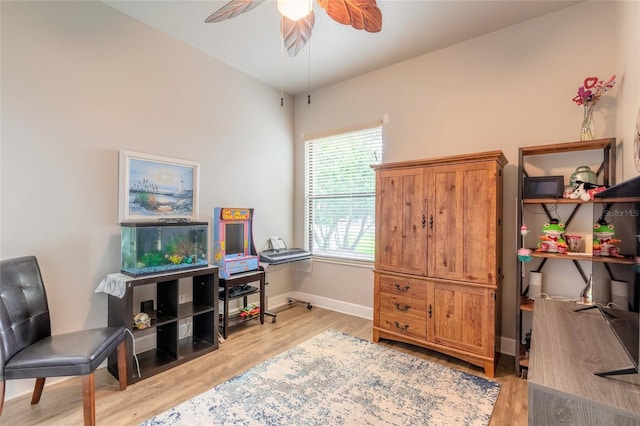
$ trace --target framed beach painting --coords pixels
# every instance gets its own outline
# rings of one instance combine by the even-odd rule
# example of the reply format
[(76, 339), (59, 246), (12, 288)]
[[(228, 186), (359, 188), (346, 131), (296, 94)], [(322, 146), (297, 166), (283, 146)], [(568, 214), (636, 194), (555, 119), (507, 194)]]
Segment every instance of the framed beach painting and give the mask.
[(153, 155), (121, 150), (119, 154), (119, 206), (118, 219), (119, 223), (172, 220), (197, 220), (198, 200), (199, 163), (190, 161), (169, 158)]

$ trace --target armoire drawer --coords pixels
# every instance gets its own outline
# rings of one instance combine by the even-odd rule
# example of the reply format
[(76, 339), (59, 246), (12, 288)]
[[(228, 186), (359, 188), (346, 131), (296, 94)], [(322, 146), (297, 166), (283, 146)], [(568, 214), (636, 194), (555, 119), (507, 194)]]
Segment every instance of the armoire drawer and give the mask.
[(413, 317), (417, 319), (424, 319), (426, 311), (426, 299), (418, 299), (381, 293), (379, 310), (380, 314), (393, 317), (396, 316), (406, 316)]
[(426, 301), (427, 295), (427, 285), (426, 281), (402, 277), (394, 276), (380, 275), (380, 293), (385, 294), (413, 299), (417, 299), (422, 301)]
[(380, 316), (380, 328), (388, 330), (392, 332), (401, 334), (422, 340), (426, 340), (426, 314), (424, 311), (415, 313), (420, 313), (421, 315), (416, 315), (406, 312), (401, 313), (394, 310), (383, 310), (381, 309), (379, 314)]

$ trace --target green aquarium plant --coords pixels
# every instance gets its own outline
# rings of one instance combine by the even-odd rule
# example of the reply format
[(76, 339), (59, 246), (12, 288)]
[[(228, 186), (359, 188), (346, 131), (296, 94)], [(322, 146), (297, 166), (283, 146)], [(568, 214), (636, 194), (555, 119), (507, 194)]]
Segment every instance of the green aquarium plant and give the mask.
[(158, 252), (152, 252), (150, 253), (146, 253), (140, 257), (140, 262), (145, 266), (150, 267), (159, 266), (164, 263), (164, 257), (162, 253)]

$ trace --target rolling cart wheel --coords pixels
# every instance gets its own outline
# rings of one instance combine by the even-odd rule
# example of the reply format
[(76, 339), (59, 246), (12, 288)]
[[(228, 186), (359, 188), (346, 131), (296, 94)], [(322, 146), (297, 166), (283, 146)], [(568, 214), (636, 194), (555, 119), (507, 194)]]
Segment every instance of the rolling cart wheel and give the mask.
[(271, 321), (272, 323), (276, 323), (276, 317), (274, 316)]
[(309, 303), (308, 302), (307, 307), (308, 310), (312, 309), (312, 307), (311, 303)]

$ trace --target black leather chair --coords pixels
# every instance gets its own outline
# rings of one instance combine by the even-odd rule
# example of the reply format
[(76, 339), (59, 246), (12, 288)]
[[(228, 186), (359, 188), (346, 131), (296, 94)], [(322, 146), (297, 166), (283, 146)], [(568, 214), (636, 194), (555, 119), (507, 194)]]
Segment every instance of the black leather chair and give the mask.
[(117, 347), (118, 372), (120, 389), (124, 390), (127, 386), (125, 344), (125, 327), (108, 327), (86, 330), (51, 336), (50, 316), (46, 294), (40, 270), (36, 258), (31, 256), (0, 261), (0, 416), (4, 405), (5, 380), (36, 378), (31, 404), (37, 404), (41, 397), (46, 377), (71, 376), (82, 376), (83, 412), (85, 425), (95, 425), (95, 402), (94, 371)]

